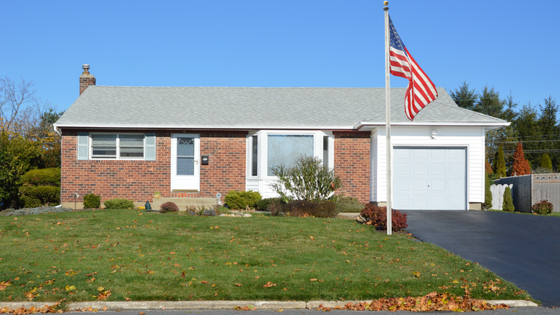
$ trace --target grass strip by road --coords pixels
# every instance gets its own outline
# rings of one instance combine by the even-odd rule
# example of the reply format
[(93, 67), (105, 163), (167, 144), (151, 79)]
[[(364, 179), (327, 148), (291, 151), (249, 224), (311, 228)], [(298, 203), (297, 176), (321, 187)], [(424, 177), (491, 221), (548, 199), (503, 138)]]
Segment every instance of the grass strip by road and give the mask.
[(470, 262), (429, 243), (419, 243), (406, 234), (388, 236), (378, 232), (373, 227), (342, 219), (272, 217), (258, 214), (245, 218), (191, 216), (184, 213), (149, 213), (138, 210), (98, 210), (0, 218), (0, 301), (79, 301), (110, 300), (125, 301), (166, 300), (170, 301), (189, 300), (364, 300), (395, 297), (423, 296), (431, 292), (446, 292), (460, 296), (467, 294), (480, 299), (529, 299), (526, 293), (478, 264)]

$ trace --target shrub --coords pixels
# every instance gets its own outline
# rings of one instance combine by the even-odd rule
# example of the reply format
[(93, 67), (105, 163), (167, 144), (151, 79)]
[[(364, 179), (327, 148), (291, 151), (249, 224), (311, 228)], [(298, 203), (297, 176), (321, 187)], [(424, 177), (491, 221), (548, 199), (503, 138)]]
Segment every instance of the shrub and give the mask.
[(258, 210), (265, 211), (269, 211), (269, 205), (272, 203), (281, 203), (281, 198), (265, 198), (256, 202), (256, 209)]
[(273, 168), (273, 173), (279, 179), (270, 186), (281, 196), (283, 202), (287, 202), (293, 199), (298, 200), (318, 201), (322, 200), (326, 200), (333, 196), (336, 189), (342, 187), (341, 180), (334, 174), (334, 170), (330, 169), (322, 164), (322, 161), (317, 157), (301, 156), (296, 159), (294, 167), (286, 167), (283, 165)]
[(503, 211), (512, 212), (516, 211), (515, 210), (515, 208), (513, 204), (512, 195), (510, 187), (506, 187), (503, 197), (503, 205), (502, 207)]
[(135, 206), (133, 201), (125, 199), (116, 198), (105, 201), (104, 204), (106, 209), (133, 209)]
[(493, 204), (493, 199), (490, 187), (493, 183), (490, 178), (490, 175), (487, 171), (485, 174), (485, 201), (483, 205), (483, 209), (491, 209)]
[(246, 209), (247, 207), (251, 208), (255, 208), (257, 202), (262, 199), (262, 197), (259, 192), (249, 191), (229, 191), (225, 197), (225, 201), (227, 205), (230, 209)]
[(341, 196), (337, 198), (336, 197), (335, 201), (338, 212), (359, 212), (364, 208), (364, 204), (361, 203), (357, 198), (349, 196), (347, 197)]
[(175, 212), (179, 211), (179, 209), (177, 205), (173, 202), (170, 201), (165, 203), (160, 206), (160, 212), (163, 213), (171, 212)]
[(21, 179), (24, 184), (35, 186), (60, 186), (61, 182), (61, 168), (48, 168), (46, 169), (40, 169), (32, 170), (23, 175)]
[(548, 200), (542, 200), (539, 202), (532, 206), (532, 212), (538, 214), (543, 215), (547, 215), (553, 212), (553, 207), (552, 203), (548, 202)]
[(20, 192), (22, 196), (22, 201), (24, 196), (29, 197), (33, 199), (39, 200), (40, 204), (39, 206), (48, 204), (50, 205), (54, 204), (58, 204), (60, 200), (60, 187), (52, 186), (29, 186), (25, 185), (20, 188)]
[(336, 217), (338, 213), (335, 202), (329, 201), (315, 201), (297, 200), (291, 202), (282, 204), (278, 203), (271, 203), (270, 206), (272, 215), (277, 215), (284, 214), (289, 216), (300, 217), (308, 217), (331, 218)]
[(25, 208), (36, 208), (41, 206), (42, 204), (40, 200), (32, 197), (26, 196), (22, 196), (20, 202)]
[[(373, 225), (380, 229), (387, 229), (387, 214), (386, 216), (387, 208), (385, 207), (379, 207), (375, 205), (369, 203), (365, 205), (360, 214), (365, 220), (365, 224)], [(397, 210), (392, 210), (392, 230), (397, 231), (401, 230), (404, 228), (408, 227), (407, 222), (407, 215), (402, 213)]]
[(86, 194), (83, 199), (84, 199), (83, 204), (84, 209), (100, 208), (101, 206), (101, 197), (92, 193), (88, 194)]

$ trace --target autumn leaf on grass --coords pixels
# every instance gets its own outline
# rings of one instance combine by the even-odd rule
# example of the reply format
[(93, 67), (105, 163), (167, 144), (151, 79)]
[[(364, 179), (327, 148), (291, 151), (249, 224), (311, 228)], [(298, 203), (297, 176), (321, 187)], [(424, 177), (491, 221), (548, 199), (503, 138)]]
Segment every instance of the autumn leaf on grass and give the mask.
[(313, 278), (309, 280), (312, 282), (317, 281), (317, 279)]
[(174, 267), (180, 267), (181, 265), (177, 263), (176, 264), (175, 262)]
[(106, 289), (102, 287), (98, 287), (98, 291), (100, 292), (98, 296), (97, 295), (97, 300), (99, 301), (106, 300), (112, 293), (111, 294), (110, 290), (104, 290)]
[(240, 283), (235, 283), (235, 286), (241, 287), (243, 285)]
[(420, 275), (420, 272), (414, 271), (416, 272), (413, 272), (414, 277), (418, 277), (419, 279)]
[(201, 283), (203, 284), (207, 284), (208, 282), (204, 280), (202, 280)]
[(30, 300), (30, 301), (34, 299), (35, 297), (39, 295), (37, 292), (37, 287), (36, 287), (31, 290), (27, 292), (24, 293), (24, 296)]
[(7, 288), (7, 286), (13, 285), (9, 282), (11, 281), (3, 281), (1, 282), (0, 283), (0, 291), (1, 291)]
[(311, 240), (315, 240), (314, 236), (309, 236)]
[(270, 282), (268, 282), (264, 285), (262, 285), (266, 288), (272, 287), (277, 285), (273, 283), (269, 281)]

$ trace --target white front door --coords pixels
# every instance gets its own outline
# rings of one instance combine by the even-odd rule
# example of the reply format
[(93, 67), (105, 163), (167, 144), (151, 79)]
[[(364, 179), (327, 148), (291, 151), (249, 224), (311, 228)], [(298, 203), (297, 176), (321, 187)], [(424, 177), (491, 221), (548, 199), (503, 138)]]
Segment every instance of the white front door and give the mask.
[(199, 190), (200, 184), (200, 136), (197, 134), (173, 134), (171, 140), (171, 190)]

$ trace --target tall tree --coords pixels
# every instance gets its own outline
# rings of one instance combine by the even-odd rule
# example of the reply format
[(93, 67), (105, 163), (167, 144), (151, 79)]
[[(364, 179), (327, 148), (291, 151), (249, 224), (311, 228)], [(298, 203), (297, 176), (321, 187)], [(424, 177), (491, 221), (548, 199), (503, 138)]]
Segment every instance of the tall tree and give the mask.
[(542, 157), (541, 168), (549, 170), (549, 172), (552, 172), (552, 162), (548, 154), (544, 153)]
[(560, 129), (558, 125), (557, 114), (560, 107), (556, 104), (556, 100), (550, 96), (544, 100), (544, 104), (539, 104), (540, 113), (538, 121), (538, 125), (542, 136), (539, 148), (544, 153), (549, 153), (551, 159), (554, 165), (558, 164), (560, 161), (560, 153), (556, 151), (560, 149)]
[(517, 118), (513, 121), (512, 126), (516, 133), (517, 139), (523, 143), (525, 154), (525, 158), (529, 161), (532, 166), (536, 166), (540, 165), (540, 154), (536, 151), (540, 149), (541, 132), (539, 126), (537, 110), (529, 104), (525, 104), (519, 112)]
[(485, 86), (482, 91), (478, 98), (477, 102), (475, 103), (474, 110), (481, 113), (498, 118), (502, 118), (504, 109), (505, 101), (501, 100), (500, 97), (499, 92), (492, 88)]
[(494, 173), (498, 174), (501, 177), (506, 177), (506, 168), (504, 154), (503, 148), (504, 147), (500, 146), (496, 154), (495, 161), (494, 169)]
[(3, 130), (11, 130), (16, 122), (17, 121), (31, 112), (29, 108), (35, 107), (37, 103), (37, 99), (35, 96), (35, 92), (32, 81), (26, 82), (23, 78), (19, 84), (7, 77), (3, 78), (0, 78), (0, 118), (3, 122)]
[(458, 106), (470, 110), (474, 110), (476, 102), (478, 98), (478, 94), (477, 94), (475, 89), (470, 90), (469, 85), (465, 80), (456, 90), (450, 92), (450, 95)]
[(520, 176), (522, 175), (526, 175), (531, 173), (531, 168), (528, 161), (525, 158), (523, 150), (522, 143), (518, 142), (513, 158), (512, 175)]

